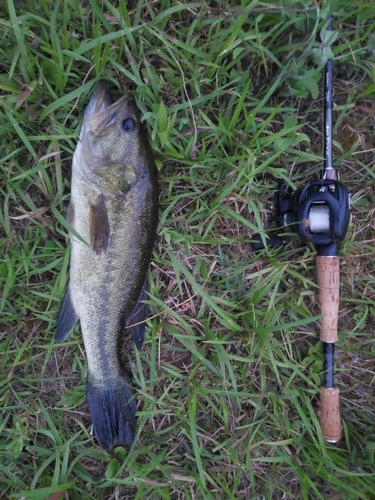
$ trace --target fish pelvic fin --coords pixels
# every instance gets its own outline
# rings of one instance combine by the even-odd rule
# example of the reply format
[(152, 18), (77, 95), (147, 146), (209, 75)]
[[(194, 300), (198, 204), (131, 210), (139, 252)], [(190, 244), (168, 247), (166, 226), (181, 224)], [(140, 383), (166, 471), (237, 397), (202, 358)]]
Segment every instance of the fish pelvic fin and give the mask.
[(89, 374), (86, 387), (86, 394), (93, 426), (94, 433), (99, 444), (103, 449), (108, 450), (113, 448), (117, 445), (129, 445), (135, 440), (135, 423), (136, 401), (133, 390), (130, 385), (130, 379), (126, 375), (107, 380), (97, 380)]
[(142, 288), (140, 295), (134, 308), (132, 312), (129, 316), (127, 320), (127, 328), (129, 328), (130, 333), (131, 337), (137, 348), (139, 350), (141, 349), (144, 341), (145, 333), (145, 321), (147, 317), (148, 309), (148, 305), (141, 302), (147, 299), (147, 295), (146, 291), (147, 287), (147, 279)]
[(72, 304), (70, 295), (70, 291), (69, 286), (62, 301), (61, 307), (57, 319), (57, 327), (55, 335), (55, 341), (61, 343), (59, 342), (64, 342), (71, 332), (79, 319)]
[(68, 208), (66, 218), (68, 223), (73, 227), (74, 227), (75, 217), (75, 212), (73, 200), (71, 200), (68, 206)]

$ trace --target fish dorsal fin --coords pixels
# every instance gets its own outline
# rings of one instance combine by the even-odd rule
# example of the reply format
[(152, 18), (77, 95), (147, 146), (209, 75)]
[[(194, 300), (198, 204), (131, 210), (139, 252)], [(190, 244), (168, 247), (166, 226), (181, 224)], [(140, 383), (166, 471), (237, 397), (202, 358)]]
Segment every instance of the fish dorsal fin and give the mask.
[(93, 249), (97, 254), (101, 254), (101, 253), (106, 251), (108, 246), (109, 241), (110, 229), (106, 204), (104, 196), (100, 195), (96, 203), (94, 204), (90, 203), (90, 242)]
[(55, 342), (63, 342), (69, 335), (73, 329), (79, 318), (76, 313), (70, 298), (70, 288), (68, 287), (61, 305), (60, 311), (57, 318), (57, 327), (55, 335)]

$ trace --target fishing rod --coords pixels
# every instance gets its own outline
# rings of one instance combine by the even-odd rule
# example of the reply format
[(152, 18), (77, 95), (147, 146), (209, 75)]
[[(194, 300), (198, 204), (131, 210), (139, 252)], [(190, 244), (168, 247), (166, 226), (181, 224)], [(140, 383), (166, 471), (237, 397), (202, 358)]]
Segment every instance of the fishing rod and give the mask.
[[(324, 168), (322, 178), (306, 185), (293, 193), (286, 192), (284, 181), (279, 181), (274, 203), (277, 227), (291, 229), (298, 233), (303, 243), (312, 242), (316, 249), (317, 282), (319, 287), (319, 301), (321, 314), (320, 327), (320, 339), (323, 344), (323, 384), (320, 390), (320, 407), (318, 413), (322, 434), (326, 442), (335, 443), (340, 440), (342, 431), (339, 404), (339, 390), (334, 383), (334, 348), (338, 338), (338, 327), (340, 272), (339, 245), (345, 238), (350, 218), (350, 194), (346, 188), (338, 179), (338, 174), (333, 165), (333, 66), (332, 59), (327, 59), (324, 72)], [(285, 236), (273, 235), (267, 238), (267, 248), (276, 248), (285, 243)], [(265, 248), (261, 234), (253, 235), (253, 247), (256, 251)], [(332, 31), (332, 21), (330, 16), (326, 31)]]

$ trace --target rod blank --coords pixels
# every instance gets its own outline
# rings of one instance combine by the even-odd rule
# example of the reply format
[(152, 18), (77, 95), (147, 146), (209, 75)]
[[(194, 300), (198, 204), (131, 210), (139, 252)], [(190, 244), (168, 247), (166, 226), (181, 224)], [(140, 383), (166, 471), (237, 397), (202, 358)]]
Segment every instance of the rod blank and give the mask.
[[(325, 67), (324, 82), (324, 140), (325, 138), (324, 154), (325, 162), (324, 167), (326, 172), (327, 178), (331, 178), (329, 171), (333, 170), (333, 121), (332, 117), (333, 103), (333, 64), (332, 59), (328, 59)], [(332, 30), (332, 23), (331, 19), (326, 30)]]

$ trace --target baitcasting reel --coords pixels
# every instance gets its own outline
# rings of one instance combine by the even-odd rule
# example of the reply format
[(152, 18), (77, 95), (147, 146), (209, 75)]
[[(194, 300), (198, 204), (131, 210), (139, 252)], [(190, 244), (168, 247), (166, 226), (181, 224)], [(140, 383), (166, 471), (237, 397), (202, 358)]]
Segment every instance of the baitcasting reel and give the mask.
[[(350, 195), (346, 187), (337, 180), (327, 179), (322, 179), (310, 183), (293, 193), (287, 193), (284, 181), (279, 181), (274, 203), (277, 226), (281, 228), (288, 227), (299, 235), (303, 243), (311, 242), (316, 245), (319, 255), (337, 255), (337, 250), (333, 253), (332, 245), (337, 246), (345, 237), (350, 218)], [(284, 236), (269, 235), (267, 241), (267, 248), (277, 248), (286, 242)], [(253, 238), (253, 247), (256, 251), (265, 248), (260, 234), (255, 234)]]

